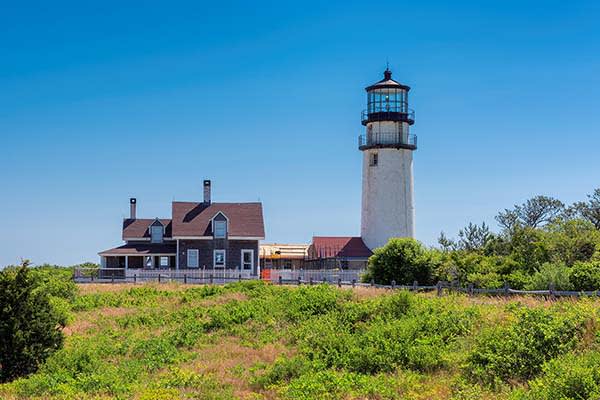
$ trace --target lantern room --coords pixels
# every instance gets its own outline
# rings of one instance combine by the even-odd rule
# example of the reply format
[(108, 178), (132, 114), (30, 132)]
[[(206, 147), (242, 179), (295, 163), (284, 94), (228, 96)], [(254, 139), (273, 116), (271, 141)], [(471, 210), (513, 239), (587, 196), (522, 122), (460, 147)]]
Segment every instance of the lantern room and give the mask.
[(365, 125), (370, 122), (383, 121), (391, 121), (406, 122), (411, 126), (414, 122), (414, 111), (408, 108), (408, 94), (410, 87), (401, 84), (395, 81), (391, 78), (392, 73), (388, 68), (384, 73), (384, 79), (366, 88), (367, 94), (367, 109), (363, 111), (362, 118), (362, 124)]

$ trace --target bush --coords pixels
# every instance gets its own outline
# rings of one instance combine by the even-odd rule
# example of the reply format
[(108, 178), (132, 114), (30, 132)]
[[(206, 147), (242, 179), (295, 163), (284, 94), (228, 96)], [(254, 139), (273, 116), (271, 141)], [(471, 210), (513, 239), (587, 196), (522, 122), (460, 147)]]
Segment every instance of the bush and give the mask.
[(430, 284), (432, 280), (432, 271), (434, 271), (436, 255), (434, 251), (425, 249), (421, 243), (411, 238), (405, 238), (399, 239), (392, 239), (383, 247), (375, 249), (374, 253), (369, 259), (369, 263), (367, 271), (363, 276), (363, 281), (368, 282), (372, 280), (379, 284), (391, 284), (393, 279), (398, 284), (412, 284), (415, 280), (422, 284)]
[(568, 354), (548, 362), (543, 368), (543, 375), (535, 380), (529, 382), (530, 391), (518, 391), (513, 398), (517, 399), (540, 400), (571, 399), (575, 400), (582, 399), (596, 399), (600, 398), (600, 353), (596, 352), (590, 352), (582, 355)]
[(470, 377), (477, 381), (492, 385), (496, 385), (503, 381), (532, 379), (540, 371), (544, 362), (575, 348), (585, 331), (585, 326), (586, 319), (581, 312), (560, 313), (555, 310), (537, 309), (528, 309), (520, 307), (513, 310), (517, 320), (508, 325), (489, 329), (477, 337), (475, 347), (468, 357), (467, 372)]
[(41, 363), (45, 361), (47, 357), (63, 345), (63, 336), (61, 329), (66, 323), (65, 316), (57, 312), (52, 305), (47, 294), (43, 291), (38, 290), (37, 282), (32, 276), (26, 262), (19, 268), (11, 268), (0, 271), (0, 382), (9, 381), (36, 371)]
[(570, 280), (576, 290), (582, 290), (587, 291), (596, 290), (600, 290), (600, 261), (596, 261), (594, 262), (576, 262), (571, 269), (569, 277)]
[(551, 284), (553, 284), (556, 290), (573, 290), (573, 285), (570, 279), (570, 268), (562, 264), (544, 263), (539, 271), (532, 275), (530, 283), (527, 285), (527, 289), (532, 290), (548, 290)]

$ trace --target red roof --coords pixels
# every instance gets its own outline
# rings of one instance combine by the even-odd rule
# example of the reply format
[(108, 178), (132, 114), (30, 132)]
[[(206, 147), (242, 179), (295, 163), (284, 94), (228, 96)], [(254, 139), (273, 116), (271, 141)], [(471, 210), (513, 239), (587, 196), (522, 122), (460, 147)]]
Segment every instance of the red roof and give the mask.
[(365, 245), (361, 237), (328, 237), (314, 236), (309, 251), (309, 257), (314, 258), (329, 258), (336, 257), (359, 258), (369, 258), (372, 254), (371, 250)]
[[(150, 234), (149, 229), (150, 225), (156, 220), (154, 219), (124, 219), (123, 224), (123, 239), (140, 238), (150, 238)], [(165, 227), (165, 233), (164, 237), (171, 238), (171, 219), (160, 219), (160, 221)]]
[(208, 204), (193, 202), (172, 202), (172, 233), (173, 237), (207, 236), (212, 236), (212, 231), (211, 222), (212, 218), (220, 212), (228, 219), (228, 236), (264, 238), (265, 234), (263, 217), (262, 204), (257, 202), (251, 203), (212, 203)]
[(162, 254), (176, 254), (176, 243), (154, 243), (156, 244), (148, 243), (129, 243), (124, 245), (111, 249), (100, 252), (99, 255), (139, 255)]

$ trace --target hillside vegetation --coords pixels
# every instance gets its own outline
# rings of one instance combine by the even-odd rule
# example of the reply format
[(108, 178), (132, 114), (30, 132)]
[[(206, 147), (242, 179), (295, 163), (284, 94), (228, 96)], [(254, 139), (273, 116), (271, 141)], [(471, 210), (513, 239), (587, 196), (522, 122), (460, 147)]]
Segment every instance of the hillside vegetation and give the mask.
[(133, 285), (81, 285), (73, 296), (65, 298), (56, 293), (67, 319), (64, 348), (53, 353), (36, 373), (0, 386), (0, 399), (234, 399), (591, 399), (600, 397), (599, 301), (594, 299), (564, 300), (553, 302), (524, 298), (507, 300), (489, 297), (446, 296), (438, 299), (432, 295), (362, 288), (342, 289), (324, 285), (293, 287), (271, 285), (260, 282), (247, 282), (221, 286)]

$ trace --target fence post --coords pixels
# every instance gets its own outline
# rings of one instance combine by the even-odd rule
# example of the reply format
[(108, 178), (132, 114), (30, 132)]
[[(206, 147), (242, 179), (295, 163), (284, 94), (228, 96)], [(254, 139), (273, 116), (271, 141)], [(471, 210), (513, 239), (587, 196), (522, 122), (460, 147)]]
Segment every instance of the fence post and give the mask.
[(437, 296), (440, 297), (442, 296), (442, 285), (441, 281), (438, 281), (437, 286), (436, 284), (437, 292)]
[(301, 278), (299, 275), (297, 280), (298, 282), (299, 287), (301, 285), (302, 281), (301, 282)]
[(161, 283), (161, 275), (159, 272), (158, 277), (158, 283)]
[(134, 273), (134, 283), (138, 282), (137, 281), (137, 273)]
[(114, 270), (111, 276), (111, 283), (114, 283)]
[(550, 283), (549, 288), (549, 295), (551, 300), (554, 300), (555, 298), (555, 285), (554, 283)]
[(184, 284), (187, 284), (187, 274), (184, 274)]
[(312, 275), (309, 279), (309, 284), (312, 285), (313, 285), (313, 280)]
[(239, 282), (241, 282), (242, 278), (242, 276), (243, 275), (239, 274), (238, 279)]
[(472, 283), (471, 282), (468, 286), (468, 294), (471, 296), (475, 295), (474, 294), (474, 284)]
[(213, 284), (213, 276), (212, 272), (209, 276), (209, 283), (212, 284)]
[(356, 279), (352, 279), (352, 287), (354, 288), (356, 284)]
[(415, 280), (413, 283), (413, 291), (418, 292), (418, 281)]
[(278, 284), (281, 285), (282, 285), (282, 277), (283, 276), (279, 275), (278, 280)]
[(396, 285), (396, 281), (394, 280), (391, 281), (391, 286), (392, 290), (394, 290)]
[(342, 279), (340, 278), (338, 278), (338, 287), (340, 287), (341, 289), (342, 283)]
[(504, 284), (504, 295), (507, 296), (509, 295), (510, 291), (509, 292), (510, 288), (509, 283), (505, 281)]
[(373, 278), (372, 280), (371, 278), (370, 286), (373, 287), (375, 283)]

